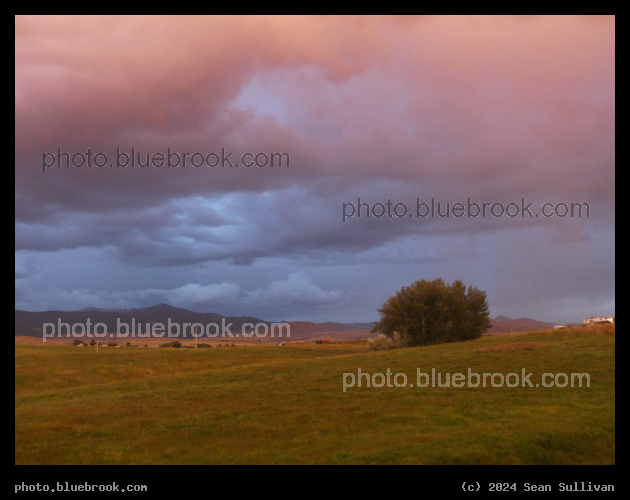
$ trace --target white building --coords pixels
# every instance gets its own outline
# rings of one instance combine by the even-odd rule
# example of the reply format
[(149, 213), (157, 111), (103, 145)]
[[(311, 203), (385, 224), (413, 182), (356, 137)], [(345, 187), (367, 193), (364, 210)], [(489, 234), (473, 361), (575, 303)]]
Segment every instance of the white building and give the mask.
[(610, 323), (615, 324), (615, 316), (613, 315), (611, 316), (598, 316), (586, 318), (583, 320), (585, 325), (601, 323)]

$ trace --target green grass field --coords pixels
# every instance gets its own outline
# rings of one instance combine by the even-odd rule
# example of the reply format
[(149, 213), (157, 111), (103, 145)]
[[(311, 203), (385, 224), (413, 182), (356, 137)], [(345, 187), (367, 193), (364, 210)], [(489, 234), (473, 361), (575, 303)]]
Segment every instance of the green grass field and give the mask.
[[(477, 341), (373, 352), (361, 344), (262, 346), (204, 349), (111, 348), (103, 349), (29, 345), (15, 345), (15, 464), (615, 464), (615, 328), (597, 326), (510, 336), (485, 337)], [(357, 374), (358, 369), (368, 373), (406, 373), (408, 383), (417, 383), (416, 371), (449, 373), (513, 373), (532, 372), (531, 383), (539, 383), (543, 373), (589, 373), (591, 387), (491, 387), (422, 387), (364, 387), (343, 387), (344, 373)]]

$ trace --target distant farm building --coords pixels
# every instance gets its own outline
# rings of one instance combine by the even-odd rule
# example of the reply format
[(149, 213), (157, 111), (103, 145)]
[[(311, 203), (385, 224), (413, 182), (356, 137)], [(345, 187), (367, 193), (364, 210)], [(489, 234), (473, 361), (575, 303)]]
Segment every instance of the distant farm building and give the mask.
[(564, 329), (568, 327), (564, 325), (563, 325), (556, 325), (552, 328), (555, 330)]
[(584, 320), (584, 324), (587, 325), (601, 323), (610, 323), (615, 324), (615, 316), (613, 315), (611, 316), (598, 316), (586, 318)]

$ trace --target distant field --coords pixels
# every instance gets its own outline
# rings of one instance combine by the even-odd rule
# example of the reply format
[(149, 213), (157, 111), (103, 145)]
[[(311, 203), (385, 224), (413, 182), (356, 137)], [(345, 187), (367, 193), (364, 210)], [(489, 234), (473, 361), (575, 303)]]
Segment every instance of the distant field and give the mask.
[[(517, 335), (483, 337), (477, 341), (377, 352), (367, 351), (365, 343), (264, 345), (240, 344), (235, 348), (186, 349), (102, 348), (81, 348), (15, 339), (15, 464), (615, 464), (615, 326), (574, 327), (574, 328)], [(531, 381), (538, 384), (543, 373), (589, 373), (591, 387), (386, 387), (349, 387), (343, 392), (344, 373), (357, 374), (358, 369), (368, 373), (404, 373), (415, 386), (418, 367), (424, 372), (490, 372), (502, 374), (532, 372)]]
[[(363, 329), (336, 331), (301, 332), (294, 327), (289, 336), (284, 332), (264, 337), (244, 337), (240, 336), (228, 337), (215, 337), (199, 336), (197, 340), (201, 343), (208, 343), (213, 345), (234, 343), (239, 344), (276, 344), (280, 342), (313, 342), (317, 340), (342, 341), (355, 340), (364, 340), (375, 335), (368, 330)], [(128, 342), (135, 347), (157, 347), (161, 344), (172, 341), (179, 341), (186, 345), (194, 345), (194, 338), (172, 337), (165, 336), (161, 338), (117, 337), (114, 332), (102, 338), (100, 342), (116, 342), (121, 346), (125, 346)], [(44, 345), (72, 345), (75, 337), (48, 337), (44, 343), (42, 336), (31, 336), (15, 335), (15, 344)], [(91, 339), (86, 337), (79, 339), (88, 343)]]

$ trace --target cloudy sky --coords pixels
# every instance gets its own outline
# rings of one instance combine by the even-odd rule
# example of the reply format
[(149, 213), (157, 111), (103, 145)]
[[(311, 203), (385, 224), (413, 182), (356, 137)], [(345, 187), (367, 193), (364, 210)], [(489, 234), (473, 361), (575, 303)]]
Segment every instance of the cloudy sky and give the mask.
[[(524, 316), (551, 322), (580, 322), (584, 315), (615, 314), (615, 17), (41, 17), (17, 16), (15, 46), (15, 308), (29, 310), (144, 307), (162, 302), (199, 311), (256, 316), (267, 320), (370, 321), (378, 319), (377, 310), (391, 294), (418, 279), (462, 280), (487, 292), (491, 315)], [(187, 166), (168, 167), (167, 152), (186, 157)], [(150, 166), (119, 167), (134, 148), (134, 160)], [(472, 217), (485, 202), (487, 214)], [(571, 204), (584, 204), (571, 218)]]

